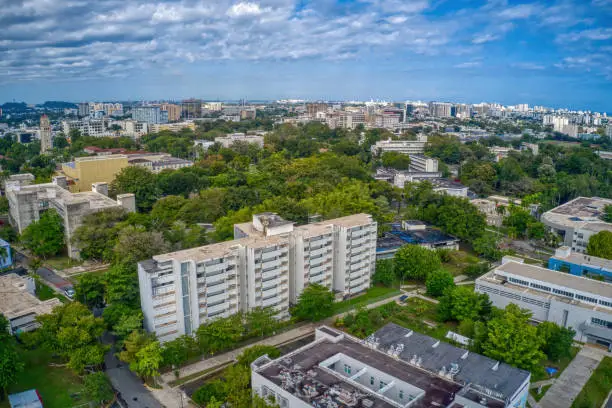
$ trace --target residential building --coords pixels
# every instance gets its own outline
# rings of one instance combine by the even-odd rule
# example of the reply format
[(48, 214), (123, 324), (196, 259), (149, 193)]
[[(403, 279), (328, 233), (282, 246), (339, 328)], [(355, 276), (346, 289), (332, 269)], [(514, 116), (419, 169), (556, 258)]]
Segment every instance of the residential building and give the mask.
[(612, 231), (612, 224), (602, 221), (601, 216), (603, 215), (605, 206), (612, 205), (612, 199), (601, 198), (597, 197), (579, 197), (570, 201), (542, 214), (541, 220), (548, 228), (557, 233), (564, 239), (564, 245), (570, 247), (572, 251), (584, 253), (590, 236), (602, 230)]
[(391, 230), (384, 233), (382, 237), (378, 238), (376, 248), (376, 255), (377, 259), (385, 259), (392, 258), (399, 249), (405, 245), (409, 244), (416, 245), (429, 249), (442, 249), (459, 250), (459, 239), (447, 234), (436, 228), (429, 227), (424, 222), (416, 220), (407, 220), (400, 223), (395, 223), (391, 224)]
[(59, 174), (65, 176), (69, 190), (74, 193), (86, 191), (90, 191), (92, 184), (98, 182), (111, 183), (119, 172), (124, 168), (128, 166), (128, 159), (126, 155), (103, 155), (99, 156), (79, 157), (71, 162), (63, 163)]
[[(215, 144), (215, 142), (207, 140), (194, 140), (194, 147), (197, 148), (199, 147), (200, 148), (204, 151), (206, 151)], [(196, 154), (199, 154), (198, 150), (197, 152), (196, 150)]]
[(316, 118), (318, 113), (322, 112), (323, 113), (327, 112), (328, 107), (328, 103), (317, 102), (319, 103), (307, 103), (306, 106), (306, 112), (308, 116), (312, 118)]
[(149, 124), (145, 122), (139, 122), (135, 120), (126, 120), (122, 123), (124, 123), (124, 130), (123, 135), (134, 138), (139, 138), (147, 134), (149, 130)]
[(78, 116), (82, 118), (82, 117), (86, 117), (89, 116), (90, 113), (89, 108), (90, 107), (89, 103), (79, 103), (78, 106)]
[(222, 110), (223, 108), (223, 103), (221, 102), (208, 102), (204, 104), (204, 106), (207, 110), (217, 112)]
[(453, 104), (449, 103), (439, 102), (430, 102), (429, 104), (430, 116), (445, 118), (452, 117)]
[(531, 143), (523, 142), (521, 145), (521, 150), (530, 150), (534, 156), (537, 156), (539, 153), (539, 145), (536, 143)]
[(377, 168), (377, 172), (374, 178), (378, 180), (386, 181), (399, 188), (404, 188), (405, 183), (416, 181), (431, 180), (438, 178), (441, 178), (442, 172), (419, 172), (410, 170), (404, 171), (388, 168)]
[(165, 104), (161, 104), (160, 109), (167, 112), (167, 115), (168, 121), (173, 122), (179, 121), (181, 116), (181, 106), (173, 104), (167, 103), (163, 103)]
[(181, 116), (186, 119), (190, 119), (199, 118), (202, 116), (202, 101), (198, 99), (190, 99), (182, 101), (181, 106)]
[(499, 207), (507, 207), (511, 205), (521, 205), (521, 199), (514, 199), (502, 196), (490, 196), (487, 198), (479, 198), (470, 200), (470, 202), (478, 208), (486, 217), (486, 224), (501, 227), (505, 211), (501, 211)]
[(512, 303), (533, 313), (531, 319), (537, 322), (550, 321), (564, 327), (571, 327), (576, 333), (575, 340), (583, 342), (599, 344), (608, 347), (612, 346), (612, 284), (566, 273), (562, 273), (535, 265), (524, 264), (522, 259), (511, 257), (505, 257), (500, 265), (476, 280), (475, 290), (488, 295), (494, 306), (503, 308)]
[(412, 154), (414, 155), (409, 155), (410, 159), (410, 171), (419, 172), (427, 172), (429, 173), (434, 172), (438, 172), (438, 160), (433, 158), (428, 157), (421, 154)]
[(510, 152), (517, 152), (519, 151), (515, 149), (510, 147), (491, 146), (488, 150), (495, 157), (495, 161), (498, 162), (503, 159), (507, 158), (509, 156)]
[(36, 286), (33, 278), (29, 276), (20, 276), (14, 273), (11, 273), (0, 276), (0, 311), (1, 314), (9, 321), (9, 333), (16, 334), (33, 330), (40, 326), (36, 321), (37, 316), (51, 313), (54, 307), (60, 306), (61, 302), (56, 297), (43, 301), (39, 300), (36, 296), (35, 291)]
[(418, 138), (418, 140), (393, 140), (389, 139), (385, 141), (377, 141), (371, 148), (372, 154), (379, 155), (386, 152), (396, 152), (406, 154), (423, 154), (427, 142), (427, 138), (423, 136)]
[(366, 124), (366, 118), (365, 113), (361, 112), (352, 112), (342, 111), (338, 113), (336, 127), (344, 128), (349, 129), (355, 129), (357, 126)]
[(149, 126), (150, 132), (157, 133), (163, 130), (169, 130), (167, 131), (177, 132), (183, 129), (187, 129), (196, 130), (196, 125), (194, 121), (184, 121), (180, 122), (160, 124), (153, 124)]
[(191, 334), (202, 324), (215, 317), (225, 317), (241, 311), (247, 312), (258, 307), (269, 307), (276, 311), (278, 319), (287, 317), (290, 303), (295, 303), (304, 287), (311, 283), (319, 283), (333, 290), (339, 298), (349, 297), (366, 290), (370, 285), (370, 275), (374, 273), (375, 257), (376, 224), (369, 215), (359, 214), (297, 227), (273, 213), (255, 214), (251, 223), (235, 224), (234, 229), (234, 240), (156, 256), (138, 264), (141, 300), (146, 330), (154, 332), (161, 341), (168, 341), (184, 334)]
[(115, 133), (108, 128), (108, 120), (104, 119), (87, 119), (81, 120), (62, 121), (62, 131), (68, 138), (71, 130), (78, 130), (80, 134), (95, 137), (103, 137), (107, 136), (111, 137), (116, 136)]
[(577, 276), (585, 276), (597, 279), (602, 279), (608, 282), (612, 283), (612, 260), (597, 257), (571, 251), (571, 247), (563, 246), (556, 249), (555, 255), (549, 259), (548, 267), (552, 270), (568, 272)]
[(39, 134), (40, 132), (41, 152), (46, 153), (52, 149), (52, 136), (50, 123), (49, 119), (46, 114), (43, 114), (40, 119), (40, 127)]
[(236, 133), (230, 134), (222, 137), (216, 137), (214, 142), (220, 143), (223, 147), (227, 148), (231, 147), (234, 143), (238, 142), (242, 142), (251, 144), (255, 144), (262, 148), (263, 148), (264, 144), (264, 137), (257, 135), (247, 135), (243, 133)]
[(606, 127), (606, 136), (612, 138), (612, 124), (608, 124)]
[(151, 155), (148, 157), (141, 155), (129, 155), (131, 156), (128, 160), (129, 165), (144, 167), (154, 173), (158, 173), (164, 170), (176, 170), (187, 167), (193, 166), (193, 162), (189, 160), (179, 158), (171, 157), (168, 155), (163, 154), (159, 155)]
[(0, 254), (0, 269), (4, 269), (12, 266), (13, 262), (11, 249), (10, 244), (6, 241), (2, 239), (0, 239), (0, 248), (4, 248), (5, 254)]
[(240, 112), (240, 120), (252, 120), (256, 118), (257, 109), (253, 108), (247, 108), (245, 109), (241, 109)]
[(86, 215), (110, 208), (124, 208), (129, 211), (135, 211), (135, 199), (134, 194), (126, 194), (118, 195), (116, 201), (108, 197), (108, 183), (94, 183), (91, 187), (91, 191), (75, 193), (68, 192), (66, 178), (62, 176), (55, 176), (52, 183), (36, 184), (30, 184), (35, 178), (30, 174), (11, 175), (5, 182), (5, 190), (9, 205), (9, 223), (21, 234), (33, 221), (38, 221), (43, 213), (51, 208), (55, 209), (62, 219), (64, 228), (65, 240), (68, 250), (68, 255), (73, 258), (79, 258), (79, 250), (72, 241), (73, 232), (82, 224), (82, 220)]
[(394, 408), (468, 407), (473, 408), (525, 408), (531, 376), (529, 372), (449, 344), (392, 323), (389, 323), (364, 340), (329, 327), (323, 326), (316, 329), (314, 341), (275, 360), (265, 355), (254, 361), (251, 366), (251, 388), (262, 398), (272, 398), (282, 408), (337, 408), (341, 407)]
[(163, 124), (168, 122), (168, 112), (162, 109), (158, 106), (141, 106), (132, 108), (132, 119), (140, 122), (144, 122), (150, 124)]

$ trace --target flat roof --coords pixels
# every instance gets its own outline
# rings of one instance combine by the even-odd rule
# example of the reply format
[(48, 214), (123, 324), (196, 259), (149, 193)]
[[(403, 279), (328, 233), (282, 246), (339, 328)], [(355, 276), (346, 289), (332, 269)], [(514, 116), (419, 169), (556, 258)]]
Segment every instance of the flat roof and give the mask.
[(0, 313), (10, 320), (25, 315), (33, 313), (37, 315), (50, 313), (54, 307), (61, 305), (59, 299), (53, 298), (43, 301), (39, 300), (38, 298), (27, 291), (27, 278), (19, 276), (13, 273), (0, 276), (0, 293), (3, 293), (0, 297)]
[(612, 200), (598, 197), (579, 197), (570, 201), (542, 214), (542, 219), (546, 221), (557, 223), (569, 227), (578, 225), (583, 227), (585, 224), (595, 222), (605, 224), (600, 218), (606, 205), (612, 205)]
[(569, 256), (563, 257), (555, 255), (550, 258), (555, 259), (579, 265), (587, 265), (594, 266), (605, 269), (612, 270), (612, 260), (610, 260), (593, 256), (575, 252), (570, 252)]
[(598, 295), (607, 298), (612, 299), (612, 284), (583, 277), (555, 271), (535, 265), (523, 264), (513, 261), (511, 261), (499, 266), (495, 270), (512, 274), (543, 282), (547, 282), (556, 285), (587, 293)]

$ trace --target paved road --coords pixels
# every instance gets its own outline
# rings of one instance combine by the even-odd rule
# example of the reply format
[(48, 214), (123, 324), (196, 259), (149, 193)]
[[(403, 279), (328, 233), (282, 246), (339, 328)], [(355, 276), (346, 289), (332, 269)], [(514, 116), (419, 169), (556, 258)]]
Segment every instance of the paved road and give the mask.
[[(64, 289), (72, 286), (72, 283), (58, 275), (57, 273), (50, 269), (46, 267), (41, 267), (37, 270), (37, 274), (54, 290), (58, 293), (64, 295)], [(29, 264), (29, 258), (24, 254), (14, 249), (14, 258), (16, 262), (18, 262), (27, 268)]]
[(569, 408), (588, 380), (593, 372), (599, 364), (605, 353), (591, 347), (584, 346), (560, 376), (553, 384), (539, 403), (540, 407), (545, 408)]
[[(109, 377), (114, 388), (120, 393), (123, 400), (127, 406), (126, 408), (162, 408), (163, 406), (155, 399), (150, 391), (144, 386), (142, 382), (123, 362), (119, 361), (115, 355), (114, 346), (110, 351), (106, 353), (105, 358), (106, 372)], [(104, 344), (112, 344), (113, 341), (112, 336), (107, 333), (103, 337)]]

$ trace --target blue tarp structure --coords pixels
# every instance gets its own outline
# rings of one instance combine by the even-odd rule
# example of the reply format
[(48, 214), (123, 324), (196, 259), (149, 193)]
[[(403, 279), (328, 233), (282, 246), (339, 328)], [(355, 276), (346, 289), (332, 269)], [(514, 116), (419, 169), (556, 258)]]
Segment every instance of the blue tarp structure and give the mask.
[(552, 376), (558, 372), (558, 369), (557, 369), (553, 367), (546, 367), (545, 369), (549, 376)]

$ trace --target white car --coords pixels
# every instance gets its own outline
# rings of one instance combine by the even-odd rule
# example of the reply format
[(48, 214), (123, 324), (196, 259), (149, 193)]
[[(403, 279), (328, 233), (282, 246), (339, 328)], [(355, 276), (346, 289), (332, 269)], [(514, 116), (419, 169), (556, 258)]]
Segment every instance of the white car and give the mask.
[(75, 295), (75, 291), (73, 287), (69, 287), (64, 289), (64, 293), (68, 298), (73, 299), (74, 295)]

